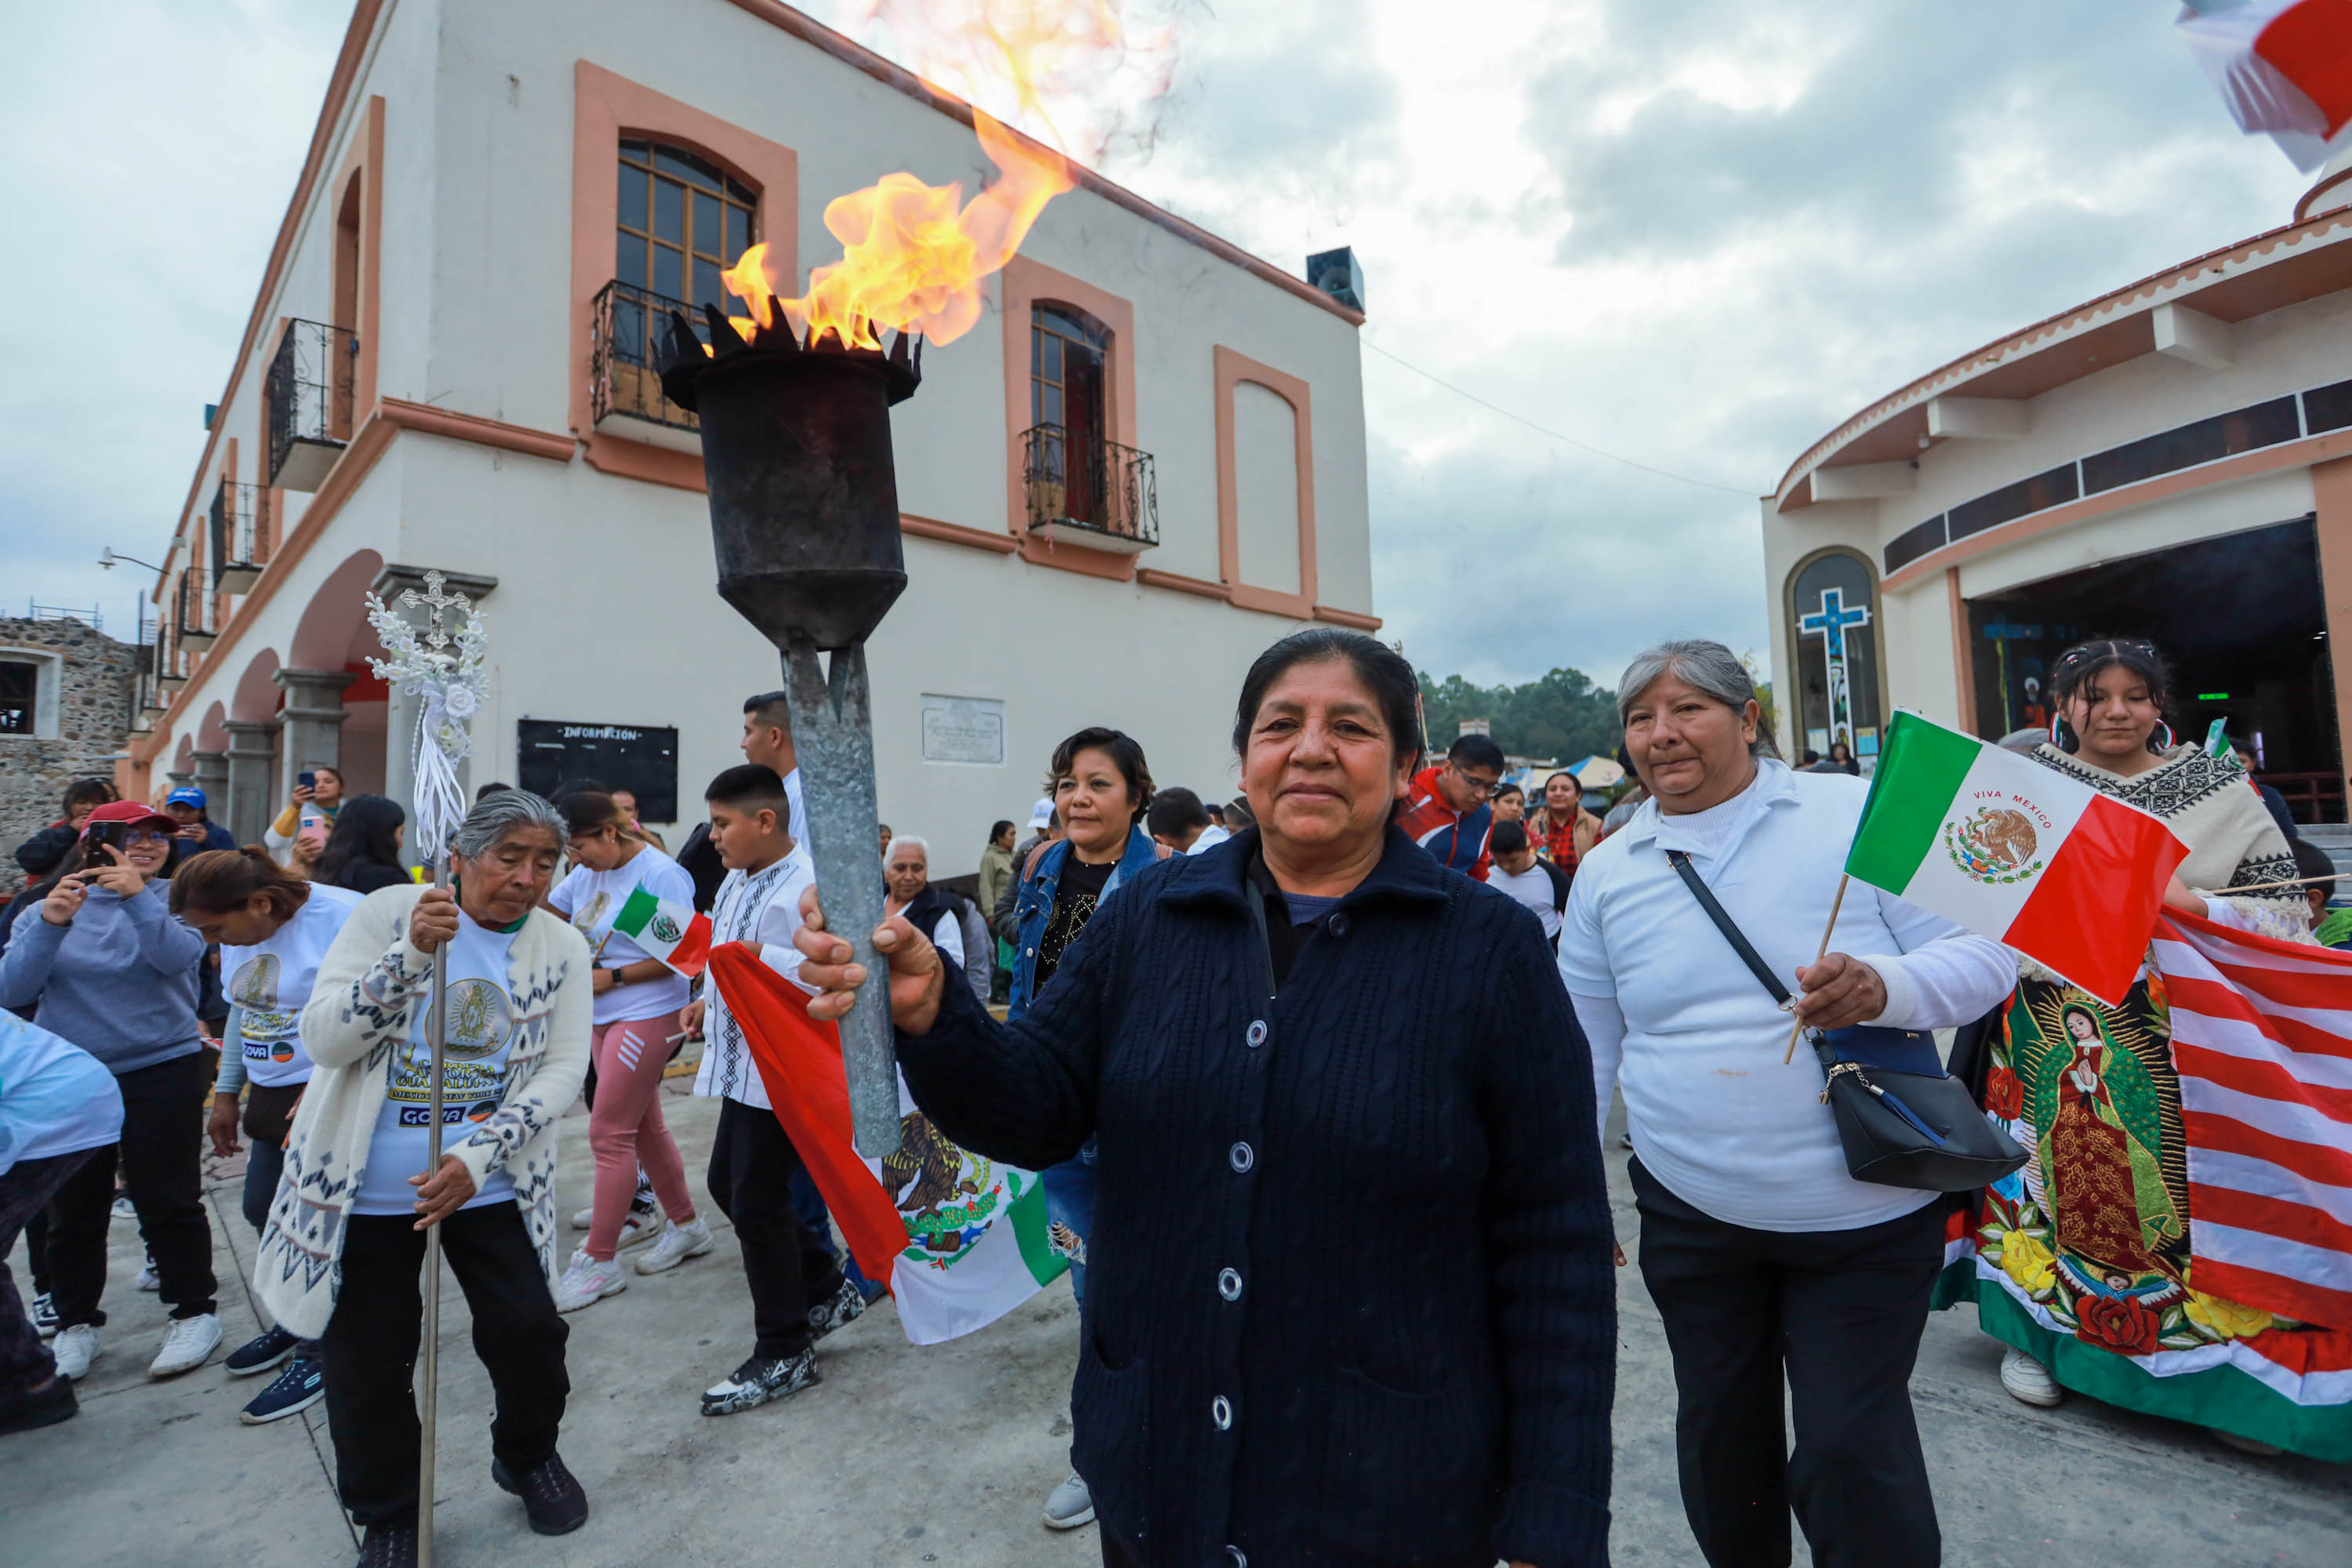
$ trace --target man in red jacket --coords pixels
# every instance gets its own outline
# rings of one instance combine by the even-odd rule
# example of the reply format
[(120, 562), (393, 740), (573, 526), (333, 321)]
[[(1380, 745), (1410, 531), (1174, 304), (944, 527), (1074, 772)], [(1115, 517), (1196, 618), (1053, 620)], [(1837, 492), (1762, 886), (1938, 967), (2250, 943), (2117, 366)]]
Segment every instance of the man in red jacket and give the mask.
[(1396, 816), (1397, 825), (1444, 866), (1481, 881), (1486, 881), (1491, 863), (1486, 843), (1493, 820), (1490, 801), (1507, 763), (1502, 750), (1489, 736), (1465, 733), (1454, 742), (1444, 763), (1417, 772)]

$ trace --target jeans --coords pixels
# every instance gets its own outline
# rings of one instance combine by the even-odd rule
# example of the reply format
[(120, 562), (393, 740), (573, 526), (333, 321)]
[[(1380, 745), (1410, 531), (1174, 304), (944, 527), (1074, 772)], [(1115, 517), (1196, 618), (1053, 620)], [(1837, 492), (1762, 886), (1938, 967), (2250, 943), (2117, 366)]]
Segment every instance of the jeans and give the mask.
[(1093, 1227), (1097, 1184), (1097, 1143), (1090, 1136), (1076, 1157), (1038, 1173), (1045, 1190), (1051, 1237), (1055, 1251), (1066, 1251), (1074, 1243), (1070, 1268), (1074, 1295), (1083, 1301), (1085, 1269), (1085, 1246)]
[(125, 1116), (119, 1145), (108, 1145), (73, 1173), (51, 1201), (48, 1262), (60, 1329), (108, 1321), (100, 1307), (107, 1273), (106, 1246), (114, 1194), (113, 1176), (119, 1152), (127, 1191), (173, 1319), (184, 1319), (214, 1312), (215, 1286), (208, 1216), (202, 1196), (200, 1099), (208, 1091), (201, 1054), (192, 1053), (117, 1077)]
[[(415, 1521), (421, 1432), (413, 1387), (424, 1310), (420, 1275), (427, 1238), (406, 1215), (352, 1215), (346, 1221), (337, 1305), (321, 1341), (327, 1408), (341, 1499), (359, 1526), (398, 1525)], [(457, 1211), (441, 1222), (443, 1250), (471, 1311), (473, 1344), (493, 1386), (492, 1453), (518, 1476), (553, 1458), (569, 1390), (564, 1353), (569, 1327), (557, 1312), (537, 1253), (517, 1205), (507, 1201)]]
[(754, 1307), (755, 1354), (765, 1359), (788, 1359), (809, 1348), (808, 1310), (835, 1295), (845, 1277), (827, 1233), (805, 1223), (791, 1199), (794, 1176), (806, 1176), (803, 1161), (772, 1111), (724, 1098), (707, 1176), (710, 1196), (737, 1229), (745, 1276)]
[[(1640, 1215), (1640, 1268), (1663, 1320), (1677, 1382), (1676, 1446), (1685, 1516), (1709, 1568), (1783, 1568), (1792, 1561), (1789, 1517), (1793, 1506), (1818, 1568), (1933, 1568), (1940, 1560), (1940, 1534), (1907, 1385), (1942, 1257), (1945, 1205), (1935, 1200), (1897, 1219), (1849, 1230), (1782, 1233), (1748, 1229), (1715, 1219), (1674, 1196), (1636, 1159), (1629, 1167)], [(1784, 1440), (1783, 1380), (1793, 1402), (1794, 1453)]]
[(5, 1261), (18, 1233), (45, 1210), (57, 1191), (99, 1151), (82, 1151), (66, 1154), (18, 1162), (0, 1175), (0, 1391), (19, 1393), (47, 1381), (54, 1373), (54, 1360), (27, 1314)]

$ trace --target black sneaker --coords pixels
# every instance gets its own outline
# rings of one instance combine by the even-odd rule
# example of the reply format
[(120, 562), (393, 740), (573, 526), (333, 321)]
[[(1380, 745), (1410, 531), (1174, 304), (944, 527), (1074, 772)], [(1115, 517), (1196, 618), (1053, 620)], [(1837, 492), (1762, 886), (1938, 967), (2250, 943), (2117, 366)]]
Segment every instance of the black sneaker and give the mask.
[(704, 1392), (700, 1413), (710, 1417), (740, 1412), (798, 1392), (822, 1382), (813, 1350), (805, 1350), (793, 1357), (772, 1359), (755, 1356), (741, 1363), (727, 1380)]
[(583, 1489), (557, 1455), (519, 1477), (495, 1458), (491, 1468), (492, 1479), (501, 1489), (522, 1499), (532, 1531), (544, 1535), (560, 1535), (577, 1530), (588, 1519), (589, 1506)]
[(274, 1324), (231, 1353), (221, 1363), (231, 1375), (248, 1376), (266, 1372), (285, 1361), (299, 1342), (299, 1337)]
[(74, 1416), (79, 1408), (71, 1380), (62, 1375), (54, 1375), (47, 1388), (35, 1393), (11, 1389), (0, 1394), (0, 1436), (56, 1425)]
[(40, 1339), (46, 1341), (53, 1339), (58, 1331), (58, 1318), (52, 1296), (49, 1292), (40, 1292), (34, 1297), (32, 1306), (32, 1319)]
[(807, 1316), (813, 1343), (863, 1315), (866, 1310), (866, 1300), (845, 1277), (835, 1291), (826, 1301), (809, 1309)]
[(285, 1370), (240, 1411), (238, 1419), (245, 1425), (258, 1426), (299, 1414), (319, 1403), (324, 1394), (323, 1368), (319, 1362), (298, 1356), (286, 1366)]
[(418, 1536), (416, 1524), (394, 1525), (376, 1525), (368, 1527), (358, 1562), (358, 1568), (415, 1568), (418, 1562)]

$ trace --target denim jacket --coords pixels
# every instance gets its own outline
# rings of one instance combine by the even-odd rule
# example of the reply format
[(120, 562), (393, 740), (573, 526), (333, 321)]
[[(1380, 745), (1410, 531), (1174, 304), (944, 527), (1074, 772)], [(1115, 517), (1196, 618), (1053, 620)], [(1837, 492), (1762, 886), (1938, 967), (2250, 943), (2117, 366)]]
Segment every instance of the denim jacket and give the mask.
[[(1015, 915), (1018, 929), (1007, 1017), (1018, 1020), (1035, 999), (1037, 951), (1054, 910), (1061, 871), (1073, 851), (1066, 837), (1047, 847), (1032, 871), (1021, 879), (1016, 898)], [(1159, 847), (1140, 826), (1133, 826), (1119, 861), (1106, 883), (1100, 902), (1106, 905), (1124, 883), (1159, 859)]]

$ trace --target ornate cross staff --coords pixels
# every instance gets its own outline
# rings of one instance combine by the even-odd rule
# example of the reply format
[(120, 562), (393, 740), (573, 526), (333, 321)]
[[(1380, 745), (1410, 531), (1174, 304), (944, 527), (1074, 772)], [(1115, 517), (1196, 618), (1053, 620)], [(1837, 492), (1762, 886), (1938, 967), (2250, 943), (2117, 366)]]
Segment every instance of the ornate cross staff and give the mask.
[[(486, 637), (479, 614), (461, 593), (445, 592), (442, 573), (427, 571), (423, 593), (408, 588), (398, 596), (401, 606), (428, 612), (424, 632), (370, 593), (366, 599), (368, 618), (390, 658), (367, 660), (376, 676), (401, 693), (421, 700), (414, 755), (415, 845), (439, 889), (449, 886), (448, 841), (466, 812), (455, 769), (471, 750), (468, 723), (478, 709), (486, 682), (483, 663)], [(442, 1259), (440, 1226), (428, 1227), (424, 1275), (422, 1436), (418, 1498), (419, 1563), (432, 1568), (437, 1412), (438, 1303)], [(427, 1172), (437, 1173), (442, 1159), (447, 942), (435, 948), (426, 1025), (430, 1055)], [(453, 637), (444, 616), (452, 610), (464, 616)]]

